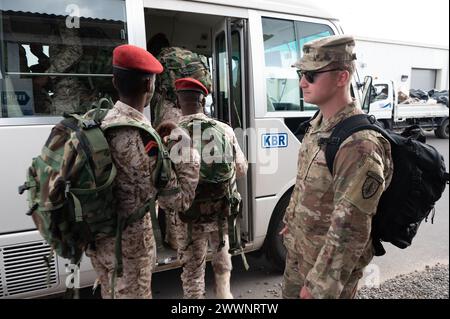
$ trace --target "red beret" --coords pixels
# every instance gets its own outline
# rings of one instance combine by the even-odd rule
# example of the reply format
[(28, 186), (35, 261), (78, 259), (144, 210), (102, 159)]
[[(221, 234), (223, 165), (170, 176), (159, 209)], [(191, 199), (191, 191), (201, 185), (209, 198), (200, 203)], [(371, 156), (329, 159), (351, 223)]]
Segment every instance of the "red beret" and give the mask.
[(122, 69), (139, 71), (145, 73), (158, 74), (163, 71), (163, 67), (160, 63), (152, 54), (145, 50), (139, 47), (131, 45), (120, 45), (114, 49), (113, 54), (113, 66)]
[(193, 78), (182, 78), (175, 81), (175, 85), (176, 91), (194, 91), (199, 92), (205, 95), (206, 96), (208, 95), (208, 91), (206, 87), (200, 82), (197, 80)]

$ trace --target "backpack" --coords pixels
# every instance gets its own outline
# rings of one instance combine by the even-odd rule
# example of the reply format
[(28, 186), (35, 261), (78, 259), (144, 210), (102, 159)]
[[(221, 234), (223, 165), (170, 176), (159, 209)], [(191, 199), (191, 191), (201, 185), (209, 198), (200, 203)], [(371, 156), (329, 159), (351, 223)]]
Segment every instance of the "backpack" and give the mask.
[[(394, 171), (390, 185), (383, 193), (380, 198), (376, 213), (372, 221), (372, 237), (375, 256), (381, 256), (386, 253), (381, 242), (388, 242), (402, 249), (410, 246), (422, 221), (427, 221), (429, 215), (434, 208), (435, 202), (439, 200), (449, 180), (449, 176), (446, 171), (444, 157), (431, 145), (425, 144), (426, 140), (422, 130), (417, 126), (408, 127), (400, 135), (382, 128), (380, 123), (372, 116), (364, 114), (359, 114), (344, 120), (335, 127), (330, 137), (322, 141), (326, 145), (325, 156), (328, 169), (332, 174), (334, 160), (341, 144), (354, 133), (369, 129), (378, 132), (390, 142), (394, 167)], [(434, 222), (434, 212), (431, 220)]]
[(155, 85), (155, 96), (152, 100), (152, 109), (155, 109), (155, 120), (159, 121), (161, 115), (160, 112), (160, 107), (165, 100), (169, 100), (175, 104), (176, 100), (175, 87), (175, 81), (181, 78), (190, 77), (200, 81), (211, 93), (212, 82), (207, 60), (206, 57), (182, 48), (176, 47), (166, 47), (168, 48), (163, 48), (157, 58), (164, 68), (164, 72), (156, 76)]
[(31, 165), (28, 169), (26, 181), (19, 189), (20, 194), (27, 190), (29, 209), (27, 215), (31, 216), (39, 232), (52, 248), (52, 255), (46, 259), (52, 258), (53, 252), (62, 257), (68, 259), (74, 264), (78, 264), (87, 248), (94, 243), (97, 238), (116, 236), (116, 265), (115, 274), (120, 277), (122, 272), (121, 233), (127, 226), (140, 219), (150, 210), (152, 217), (153, 227), (157, 227), (155, 207), (155, 198), (150, 199), (147, 203), (127, 218), (119, 218), (116, 211), (116, 200), (113, 194), (112, 185), (116, 175), (116, 169), (111, 157), (109, 146), (104, 134), (106, 130), (113, 127), (128, 126), (140, 128), (144, 144), (148, 141), (155, 141), (158, 145), (158, 157), (155, 171), (153, 173), (153, 182), (158, 189), (165, 186), (170, 179), (171, 169), (170, 158), (161, 141), (159, 135), (149, 126), (139, 122), (115, 123), (102, 130), (100, 126), (109, 109), (102, 109), (101, 105), (106, 102), (111, 106), (111, 101), (102, 98), (96, 105), (96, 109), (88, 112), (83, 116), (76, 114), (64, 114), (64, 119), (53, 128), (39, 156), (33, 158)]
[(183, 121), (179, 123), (179, 126), (187, 131), (200, 155), (201, 155), (201, 161), (199, 177), (199, 182), (195, 192), (195, 198), (192, 205), (187, 211), (179, 213), (180, 219), (184, 222), (188, 224), (188, 243), (192, 243), (192, 224), (202, 220), (200, 205), (206, 202), (221, 200), (225, 200), (229, 208), (227, 211), (222, 211), (215, 217), (218, 222), (219, 236), (220, 244), (218, 249), (220, 250), (225, 244), (223, 237), (223, 227), (222, 220), (227, 219), (230, 250), (231, 254), (241, 254), (246, 268), (248, 268), (240, 238), (240, 224), (237, 218), (240, 213), (240, 209), (241, 197), (237, 189), (234, 156), (234, 147), (231, 142), (226, 136), (225, 130), (214, 120), (199, 119), (195, 119), (191, 121)]

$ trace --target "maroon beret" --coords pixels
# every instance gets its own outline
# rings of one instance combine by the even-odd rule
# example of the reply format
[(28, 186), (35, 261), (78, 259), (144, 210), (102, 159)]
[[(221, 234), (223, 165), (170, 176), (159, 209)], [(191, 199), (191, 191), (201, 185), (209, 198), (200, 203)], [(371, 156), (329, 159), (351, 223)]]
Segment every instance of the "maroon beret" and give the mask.
[(205, 95), (206, 96), (208, 95), (208, 91), (206, 87), (200, 82), (197, 80), (193, 78), (182, 78), (175, 81), (175, 85), (176, 91), (194, 91), (199, 92)]
[(139, 47), (132, 45), (120, 45), (114, 49), (113, 54), (113, 67), (116, 67), (120, 69), (139, 71), (145, 73), (158, 74), (163, 71), (163, 67), (160, 63), (152, 54), (145, 50)]

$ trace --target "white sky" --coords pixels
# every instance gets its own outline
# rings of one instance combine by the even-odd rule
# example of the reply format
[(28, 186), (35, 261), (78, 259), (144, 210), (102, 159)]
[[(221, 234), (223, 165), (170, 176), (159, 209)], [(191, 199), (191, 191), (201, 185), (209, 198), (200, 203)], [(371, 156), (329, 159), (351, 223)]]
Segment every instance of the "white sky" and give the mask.
[(439, 45), (449, 47), (449, 0), (376, 0), (372, 1), (368, 0), (313, 0), (314, 5), (322, 7), (339, 19), (343, 28), (345, 33), (357, 36), (395, 40), (409, 42)]

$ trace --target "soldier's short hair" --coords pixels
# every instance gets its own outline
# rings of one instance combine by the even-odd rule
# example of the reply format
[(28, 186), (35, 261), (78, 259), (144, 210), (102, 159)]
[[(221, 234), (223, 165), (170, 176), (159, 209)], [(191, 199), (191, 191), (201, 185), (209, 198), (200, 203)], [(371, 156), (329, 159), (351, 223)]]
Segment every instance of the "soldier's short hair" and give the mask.
[(346, 61), (342, 62), (334, 62), (330, 65), (332, 69), (337, 69), (344, 70), (349, 72), (351, 77), (355, 72), (356, 68), (356, 65), (354, 61)]
[(136, 72), (114, 68), (113, 69), (113, 73), (117, 89), (120, 95), (127, 98), (131, 97), (145, 93), (147, 82), (148, 80), (153, 81), (155, 77), (155, 74), (143, 74)]

